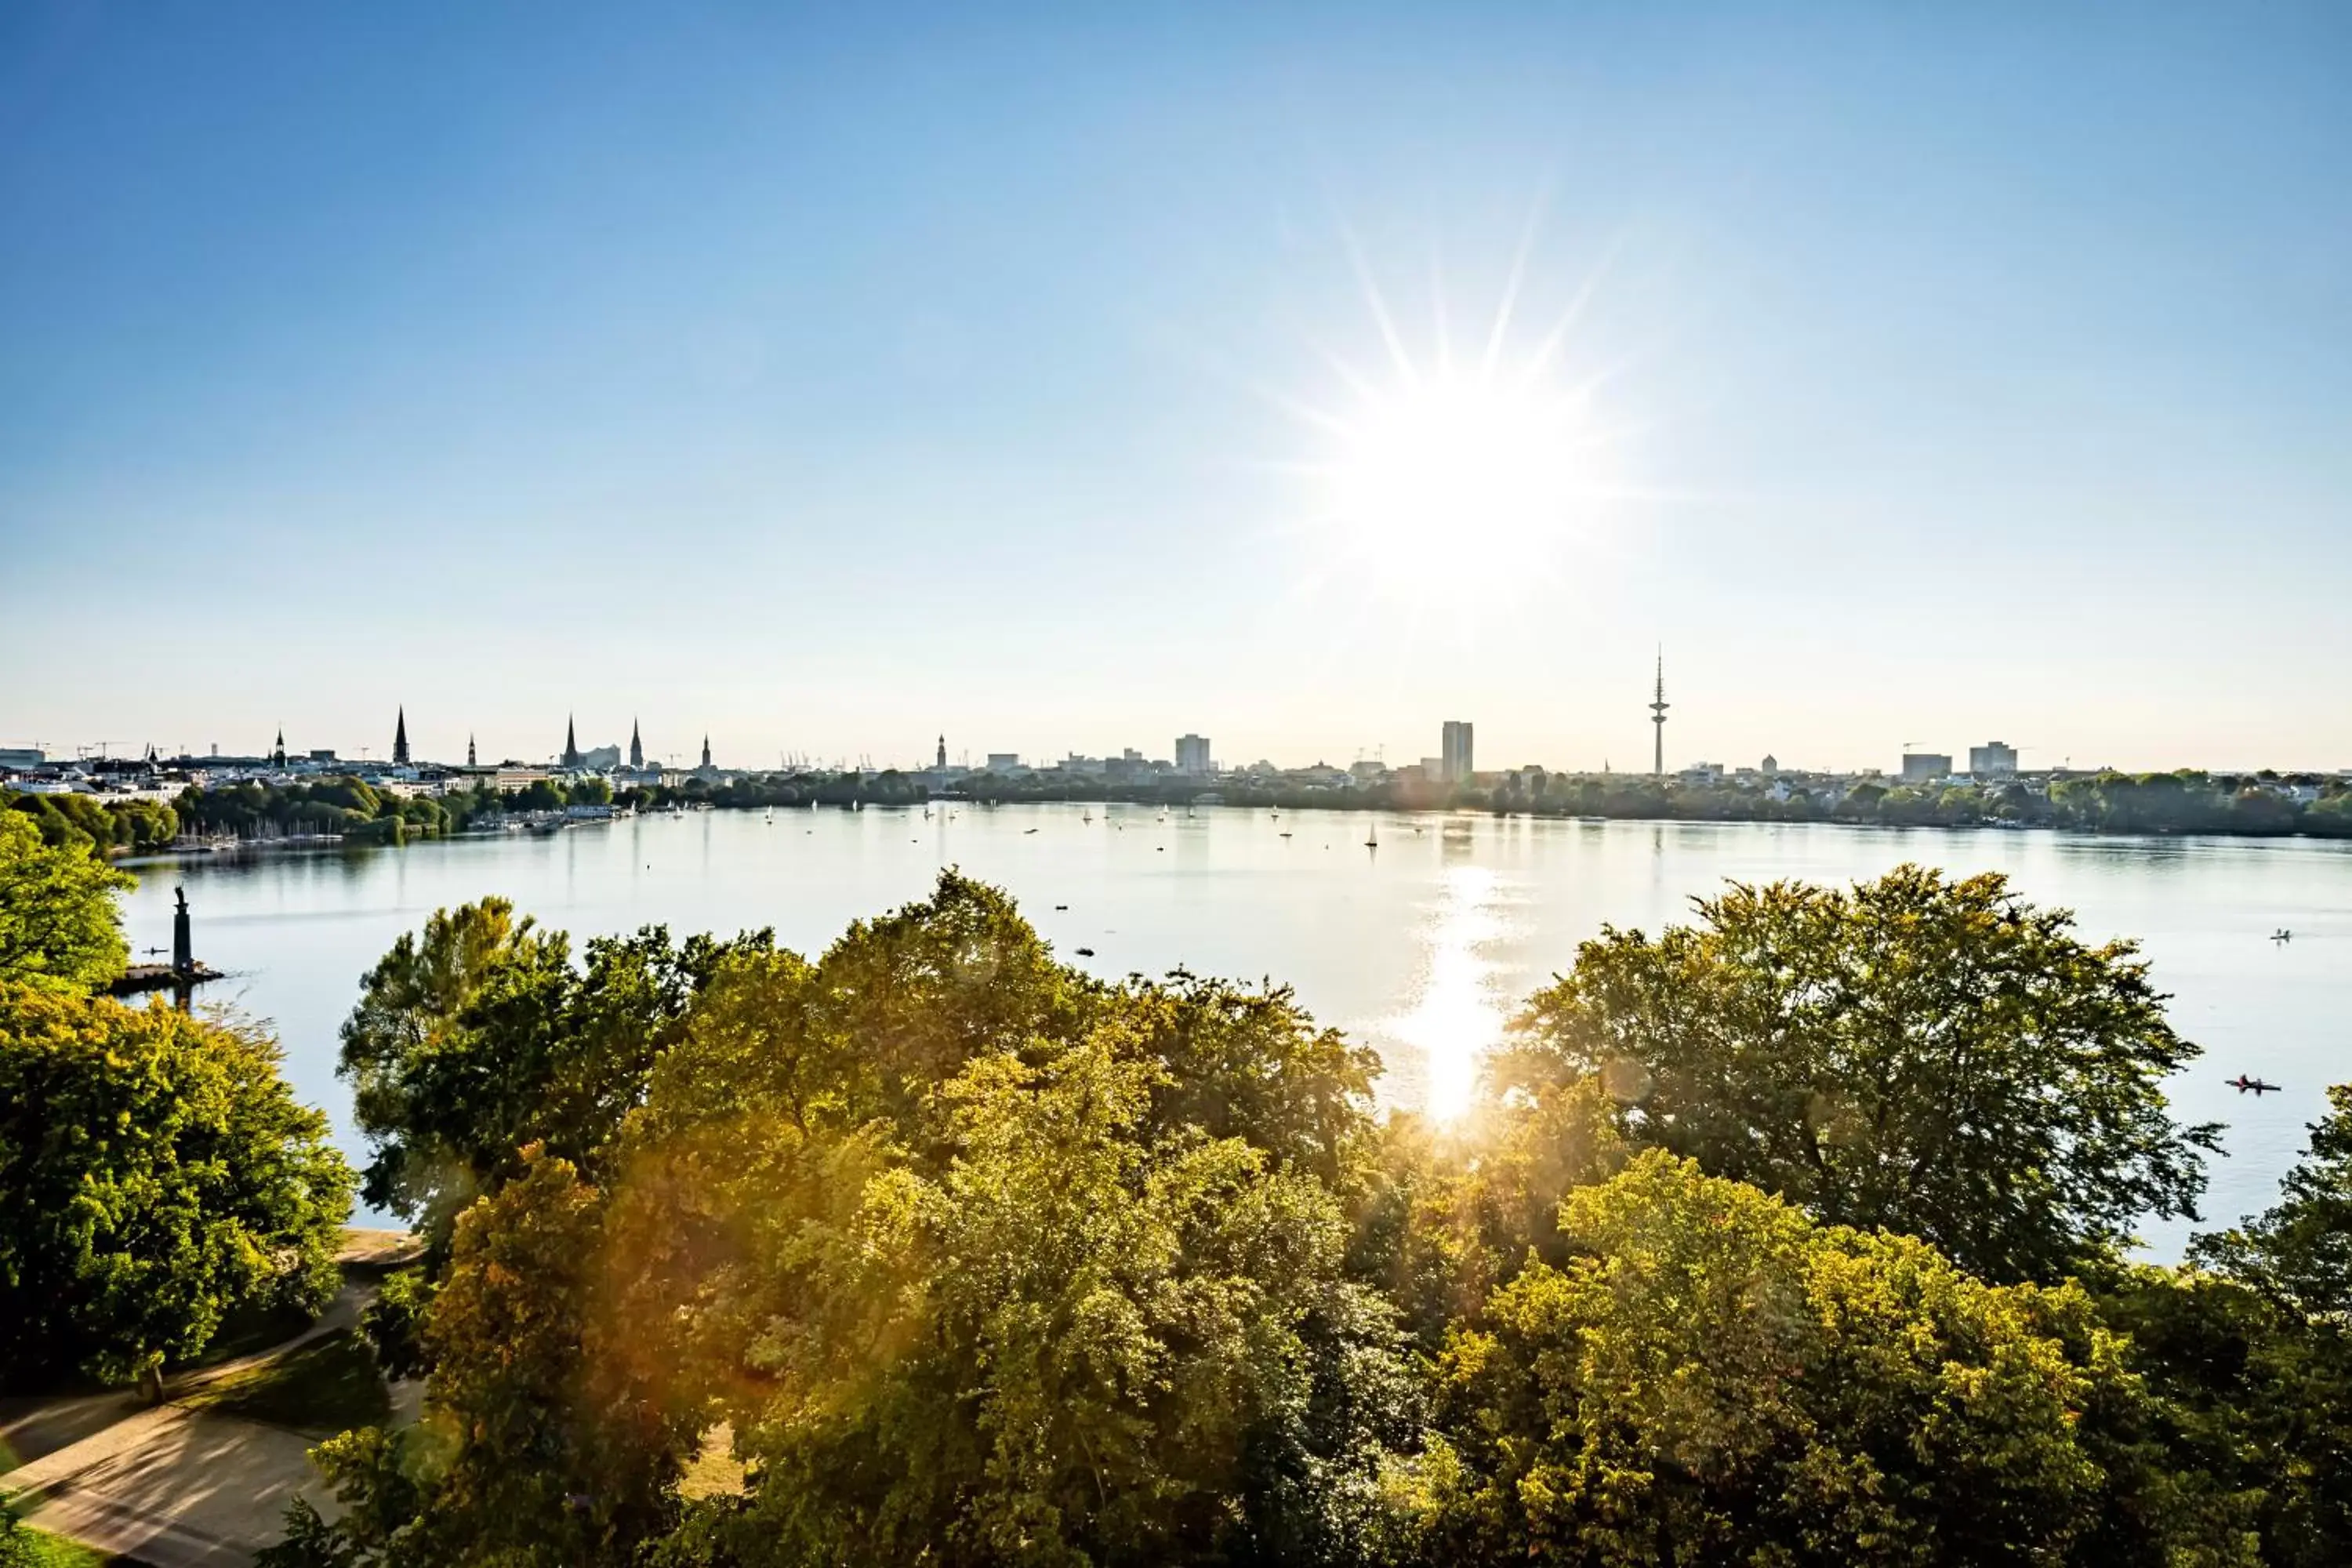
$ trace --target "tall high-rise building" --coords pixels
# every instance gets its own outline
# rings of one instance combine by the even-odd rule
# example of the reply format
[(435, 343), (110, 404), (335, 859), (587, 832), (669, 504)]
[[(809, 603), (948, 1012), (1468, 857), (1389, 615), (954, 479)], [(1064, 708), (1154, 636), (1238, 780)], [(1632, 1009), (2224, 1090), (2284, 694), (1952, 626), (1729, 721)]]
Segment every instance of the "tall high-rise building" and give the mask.
[(569, 769), (578, 769), (582, 764), (582, 756), (576, 742), (576, 731), (572, 719), (568, 715), (566, 740), (561, 760), (561, 765)]
[(642, 770), (644, 766), (644, 755), (637, 720), (633, 716), (631, 739), (629, 743), (628, 764), (633, 771)]
[(1207, 738), (1195, 733), (1188, 733), (1177, 738), (1174, 743), (1176, 771), (1181, 774), (1198, 775), (1206, 774), (1212, 771), (1211, 743)]
[(1658, 653), (1653, 702), (1649, 705), (1654, 727), (1654, 776), (1663, 777), (1663, 731), (1669, 705), (1664, 697), (1663, 679), (1663, 655), (1661, 647)]
[(1440, 765), (1444, 782), (1456, 784), (1469, 781), (1474, 772), (1473, 740), (1473, 723), (1465, 721), (1447, 721), (1443, 724)]
[(392, 752), (392, 762), (394, 766), (407, 766), (411, 762), (409, 743), (405, 733), (404, 721), (404, 704), (398, 710)]
[(1969, 772), (1976, 778), (2012, 777), (2019, 770), (2019, 758), (2017, 749), (2003, 742), (1994, 741), (1980, 746), (1971, 746), (1969, 754)]

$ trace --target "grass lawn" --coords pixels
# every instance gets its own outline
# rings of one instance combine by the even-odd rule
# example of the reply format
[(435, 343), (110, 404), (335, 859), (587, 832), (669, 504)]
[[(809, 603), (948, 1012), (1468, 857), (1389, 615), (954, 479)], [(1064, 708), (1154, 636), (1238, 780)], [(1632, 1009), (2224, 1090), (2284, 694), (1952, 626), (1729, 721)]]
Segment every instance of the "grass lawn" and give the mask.
[(11, 1523), (0, 1523), (0, 1568), (143, 1568), (132, 1559), (110, 1556), (41, 1531)]
[(180, 1405), (274, 1425), (324, 1437), (349, 1428), (383, 1423), (390, 1415), (389, 1396), (371, 1350), (353, 1330), (339, 1330), (265, 1364), (215, 1380), (174, 1401)]

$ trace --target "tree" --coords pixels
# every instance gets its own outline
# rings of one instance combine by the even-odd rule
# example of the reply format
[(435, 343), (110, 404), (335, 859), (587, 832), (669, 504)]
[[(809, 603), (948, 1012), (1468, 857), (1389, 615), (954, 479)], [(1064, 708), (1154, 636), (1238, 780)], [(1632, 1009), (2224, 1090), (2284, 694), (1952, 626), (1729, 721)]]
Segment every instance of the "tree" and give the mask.
[(2198, 1238), (2191, 1249), (2196, 1258), (2253, 1286), (2284, 1310), (2342, 1332), (2352, 1333), (2352, 1083), (2328, 1089), (2329, 1113), (2310, 1127), (2307, 1151), (2282, 1182), (2282, 1201), (2262, 1215), (2248, 1218), (2231, 1231)]
[(47, 988), (0, 983), (0, 1365), (14, 1373), (79, 1366), (109, 1381), (152, 1380), (163, 1363), (197, 1355), (229, 1314), (246, 1308), (323, 1309), (337, 1285), (333, 1254), (351, 1200), (351, 1173), (329, 1140), (325, 1117), (297, 1103), (280, 1076), (275, 1044), (252, 1030), (201, 1021), (163, 1006), (142, 1008)]
[[(2328, 1089), (2329, 1112), (2311, 1127), (2307, 1152), (2283, 1181), (2281, 1202), (2228, 1231), (2196, 1238), (2190, 1258), (2221, 1278), (2195, 1278), (2179, 1290), (2131, 1297), (2142, 1339), (2170, 1334), (2156, 1361), (2179, 1386), (2179, 1398), (2203, 1417), (2214, 1443), (2265, 1497), (2264, 1532), (2270, 1560), (2304, 1568), (2352, 1560), (2352, 1084)], [(2147, 1310), (2150, 1298), (2170, 1311)], [(2207, 1309), (2189, 1314), (2183, 1300)]]
[(2143, 1215), (2193, 1216), (2216, 1126), (2180, 1127), (2169, 1118), (2161, 1082), (2200, 1054), (2173, 1032), (2131, 942), (2087, 946), (2074, 936), (2070, 913), (2031, 907), (1993, 873), (1958, 880), (1908, 865), (1848, 891), (1796, 884), (1740, 886), (1696, 905), (1701, 921), (1650, 937), (1611, 928), (1580, 947), (1574, 970), (1530, 999), (1514, 1053), (1496, 1068), (1507, 1086), (1596, 1079), (1620, 1101), (1627, 1139), (1697, 1159), (1706, 1169), (1784, 1195), (1826, 1220), (1919, 1235), (1968, 1269), (2000, 1280), (2056, 1278), (2084, 1258), (2125, 1243)]
[(313, 1454), (341, 1507), (333, 1524), (299, 1501), (289, 1511), (288, 1542), (266, 1559), (276, 1568), (377, 1568), (455, 1563), (497, 1563), (514, 1568), (620, 1568), (667, 1531), (676, 1512), (674, 1488), (692, 1430), (624, 1384), (618, 1371), (629, 1364), (602, 1309), (603, 1196), (568, 1163), (530, 1149), (518, 1177), (469, 1208), (457, 1223), (446, 1276), (427, 1309), (425, 1351), (434, 1369), (422, 1421), (409, 1427), (346, 1432)]
[(110, 868), (83, 847), (45, 845), (38, 827), (21, 812), (0, 810), (0, 980), (95, 989), (121, 975), (129, 960), (114, 895), (136, 885), (133, 879)]
[(587, 942), (583, 966), (572, 965), (568, 937), (516, 919), (507, 901), (494, 899), (435, 914), (419, 938), (406, 933), (362, 981), (362, 999), (343, 1026), (341, 1072), (354, 1082), (354, 1117), (375, 1148), (364, 1185), (369, 1200), (422, 1223), (438, 1239), (465, 1204), (520, 1170), (520, 1149), (531, 1143), (593, 1170), (625, 1112), (640, 1100), (651, 1065), (676, 1037), (691, 997), (729, 952), (766, 948), (765, 931), (724, 943), (701, 934), (674, 945), (664, 927)]
[(1410, 1471), (1409, 1496), (1429, 1523), (1429, 1560), (1602, 1564), (1753, 1563), (1952, 1564), (2186, 1561), (2251, 1563), (2243, 1539), (2166, 1511), (2160, 1482), (2102, 1438), (2145, 1398), (2080, 1287), (1990, 1286), (1967, 1276), (1919, 1240), (1818, 1225), (1790, 1205), (1654, 1150), (1606, 1184), (1571, 1193), (1560, 1218), (1573, 1255), (1566, 1268), (1535, 1265), (1495, 1295), (1481, 1330), (1457, 1332), (1442, 1360), (1441, 1440)]
[(778, 1564), (814, 1561), (1160, 1563), (1186, 1561), (1349, 1562), (1374, 1511), (1381, 1445), (1409, 1423), (1412, 1398), (1389, 1310), (1340, 1272), (1347, 1228), (1337, 1202), (1314, 1176), (1237, 1139), (1154, 1129), (1151, 1109), (1163, 1072), (1108, 1030), (1027, 1061), (1009, 1051), (978, 1056), (939, 1091), (951, 1156), (933, 1173), (871, 1124), (815, 1131), (753, 1107), (698, 1137), (677, 1129), (631, 1163), (615, 1201), (613, 1246), (640, 1285), (626, 1311), (648, 1372), (685, 1379), (675, 1397), (723, 1411), (757, 1479), (749, 1496), (698, 1508), (672, 1560)]

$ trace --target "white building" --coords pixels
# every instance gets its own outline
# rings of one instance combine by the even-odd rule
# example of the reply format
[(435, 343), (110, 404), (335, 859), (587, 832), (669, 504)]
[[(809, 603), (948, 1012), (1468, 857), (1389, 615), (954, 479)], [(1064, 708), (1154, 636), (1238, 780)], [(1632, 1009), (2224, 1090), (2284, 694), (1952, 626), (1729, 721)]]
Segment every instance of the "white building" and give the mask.
[(1462, 783), (1469, 781), (1474, 772), (1473, 752), (1473, 723), (1463, 721), (1446, 721), (1442, 728), (1441, 763), (1442, 776), (1446, 783)]

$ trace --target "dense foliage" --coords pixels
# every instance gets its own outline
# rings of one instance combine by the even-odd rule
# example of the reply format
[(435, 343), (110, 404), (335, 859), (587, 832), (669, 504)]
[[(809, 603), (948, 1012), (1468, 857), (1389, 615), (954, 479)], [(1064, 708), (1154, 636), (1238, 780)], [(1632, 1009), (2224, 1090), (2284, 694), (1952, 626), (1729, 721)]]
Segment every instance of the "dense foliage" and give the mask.
[(363, 1180), (367, 1201), (422, 1223), (437, 1242), (465, 1203), (518, 1168), (520, 1146), (532, 1142), (576, 1160), (594, 1162), (640, 1094), (650, 1066), (670, 1042), (695, 991), (730, 952), (766, 949), (765, 932), (724, 944), (700, 935), (675, 946), (661, 927), (586, 943), (583, 965), (574, 965), (566, 934), (542, 931), (494, 898), (433, 916), (419, 938), (404, 934), (362, 982), (362, 1001), (342, 1029), (341, 1072), (354, 1082), (354, 1116), (376, 1151)]
[(43, 841), (52, 847), (79, 848), (101, 855), (120, 851), (144, 851), (167, 847), (179, 832), (179, 820), (172, 805), (150, 799), (111, 800), (83, 794), (33, 794), (0, 790), (0, 805), (31, 821)]
[(1953, 881), (1934, 871), (1910, 866), (1849, 890), (1798, 885), (1738, 886), (1698, 905), (1699, 923), (1649, 936), (1610, 928), (1580, 947), (1573, 971), (1530, 999), (1515, 1049), (1497, 1067), (1507, 1085), (1597, 1079), (1620, 1103), (1626, 1139), (1697, 1159), (1706, 1169), (1782, 1194), (1830, 1221), (1923, 1237), (1963, 1267), (1997, 1279), (2049, 1279), (2124, 1241), (2143, 1215), (2195, 1216), (2203, 1151), (2215, 1146), (2216, 1127), (2179, 1128), (2168, 1113), (2161, 1082), (2200, 1054), (2174, 1034), (2129, 942), (2086, 946), (2073, 935), (2068, 913), (2031, 908), (1995, 873)]
[(1371, 1056), (1309, 1021), (1286, 994), (1186, 975), (1106, 984), (1060, 963), (1000, 893), (950, 873), (929, 900), (853, 928), (813, 961), (757, 937), (675, 945), (659, 931), (588, 949), (586, 963), (495, 900), (443, 913), (371, 973), (344, 1037), (389, 1195), (448, 1229), (430, 1278), (402, 1279), (368, 1331), (431, 1382), (421, 1424), (345, 1434), (319, 1453), (345, 1511), (335, 1523), (298, 1507), (280, 1565), (999, 1563), (2280, 1563), (2343, 1561), (2347, 1464), (2342, 1282), (2347, 1113), (2324, 1125), (2280, 1208), (2210, 1244), (2204, 1268), (2127, 1268), (2115, 1251), (2137, 1214), (2188, 1207), (2205, 1131), (2170, 1124), (2155, 1080), (2188, 1058), (2128, 948), (2088, 946), (1990, 878), (1952, 883), (1910, 868), (1852, 891), (1736, 889), (1658, 941), (1606, 932), (1530, 1010), (1520, 1045), (1458, 1128), (1373, 1114)]
[(0, 981), (82, 988), (101, 986), (122, 975), (129, 957), (113, 894), (134, 885), (132, 879), (106, 866), (81, 846), (46, 844), (33, 822), (18, 813), (0, 811)]
[(201, 1021), (161, 1005), (135, 1008), (65, 989), (0, 982), (0, 1369), (13, 1378), (79, 1367), (108, 1380), (152, 1379), (163, 1363), (196, 1355), (233, 1312), (279, 1306), (320, 1310), (335, 1289), (333, 1251), (351, 1196), (351, 1173), (328, 1140), (324, 1116), (296, 1103), (278, 1074), (275, 1045), (252, 1030)]

